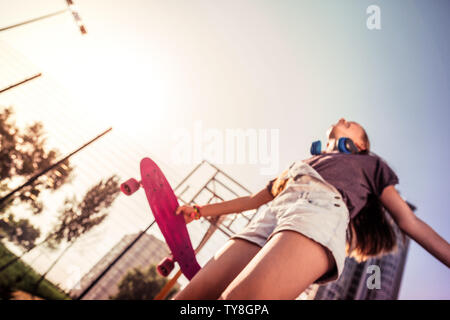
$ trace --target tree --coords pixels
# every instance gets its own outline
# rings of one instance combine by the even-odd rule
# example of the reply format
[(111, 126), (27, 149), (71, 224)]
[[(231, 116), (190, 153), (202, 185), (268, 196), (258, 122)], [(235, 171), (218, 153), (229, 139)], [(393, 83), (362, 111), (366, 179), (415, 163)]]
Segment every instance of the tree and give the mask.
[[(147, 269), (135, 268), (128, 272), (122, 279), (118, 285), (119, 292), (114, 296), (109, 298), (115, 300), (152, 300), (166, 284), (168, 280), (158, 274), (155, 265), (150, 265)], [(169, 298), (175, 294), (179, 289), (178, 283), (169, 293), (167, 298)]]
[(62, 209), (59, 216), (59, 222), (55, 228), (47, 238), (47, 245), (51, 248), (55, 248), (65, 240), (68, 244), (64, 250), (41, 277), (36, 284), (36, 291), (40, 283), (58, 262), (67, 251), (81, 235), (85, 234), (100, 223), (107, 217), (109, 208), (120, 193), (119, 183), (119, 179), (115, 174), (109, 178), (101, 181), (89, 189), (79, 203), (76, 197), (66, 198)]
[[(12, 186), (28, 180), (36, 173), (50, 166), (59, 156), (59, 150), (47, 148), (45, 136), (42, 123), (37, 122), (24, 128), (20, 129), (13, 120), (13, 111), (11, 107), (0, 109), (0, 192), (3, 193), (13, 190)], [(0, 204), (0, 214), (1, 228), (4, 234), (19, 241), (19, 245), (25, 248), (32, 246), (39, 235), (39, 230), (33, 227), (24, 219), (17, 221), (14, 218), (13, 210), (16, 205), (21, 204), (28, 206), (35, 215), (41, 213), (44, 207), (40, 197), (44, 190), (54, 191), (72, 179), (72, 167), (67, 159), (52, 170), (41, 176), (26, 187), (17, 195)], [(19, 223), (29, 231), (23, 245), (20, 241), (23, 237), (11, 234), (15, 230), (19, 231), (22, 229), (14, 228), (14, 223)], [(37, 237), (32, 238), (33, 234)]]
[(59, 217), (59, 223), (53, 232), (50, 240), (55, 243), (59, 243), (64, 239), (69, 242), (90, 230), (93, 227), (99, 224), (107, 216), (109, 208), (120, 193), (119, 182), (119, 177), (114, 175), (105, 180), (102, 180), (88, 190), (84, 196), (82, 201), (78, 202), (75, 195), (71, 198), (66, 198), (63, 208)]
[(7, 219), (0, 220), (0, 239), (6, 237), (10, 241), (16, 244), (21, 246), (27, 250), (31, 250), (35, 245), (35, 239), (39, 238), (40, 234), (40, 231), (31, 225), (27, 219), (15, 220), (13, 215), (11, 213)]

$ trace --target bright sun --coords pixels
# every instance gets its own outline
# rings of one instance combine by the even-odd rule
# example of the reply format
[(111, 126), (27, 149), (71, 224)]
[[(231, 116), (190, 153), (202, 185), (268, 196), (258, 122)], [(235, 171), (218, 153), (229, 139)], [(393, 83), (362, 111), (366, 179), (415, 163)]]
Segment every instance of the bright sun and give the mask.
[[(99, 127), (113, 127), (115, 131), (132, 135), (140, 134), (144, 129), (147, 134), (149, 125), (155, 129), (167, 124), (161, 123), (166, 109), (165, 101), (168, 90), (156, 63), (152, 63), (151, 59), (146, 59), (135, 54), (129, 55), (122, 50), (115, 48), (101, 47), (90, 41), (83, 41), (82, 45), (75, 49), (72, 56), (74, 61), (63, 70), (52, 70), (68, 90), (82, 110), (86, 110), (86, 114), (82, 115), (95, 120)], [(63, 61), (56, 61), (58, 65), (64, 65)]]

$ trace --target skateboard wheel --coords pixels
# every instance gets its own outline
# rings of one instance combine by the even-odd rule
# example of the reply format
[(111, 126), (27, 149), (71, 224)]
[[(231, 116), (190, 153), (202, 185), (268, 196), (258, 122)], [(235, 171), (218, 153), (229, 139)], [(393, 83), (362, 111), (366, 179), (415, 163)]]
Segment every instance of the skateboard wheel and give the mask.
[(157, 269), (158, 272), (161, 276), (166, 277), (167, 277), (174, 268), (174, 262), (172, 258), (170, 257), (166, 257), (158, 264)]
[(120, 185), (120, 188), (123, 193), (129, 196), (131, 195), (139, 189), (140, 185), (140, 184), (136, 179), (132, 178), (128, 180)]

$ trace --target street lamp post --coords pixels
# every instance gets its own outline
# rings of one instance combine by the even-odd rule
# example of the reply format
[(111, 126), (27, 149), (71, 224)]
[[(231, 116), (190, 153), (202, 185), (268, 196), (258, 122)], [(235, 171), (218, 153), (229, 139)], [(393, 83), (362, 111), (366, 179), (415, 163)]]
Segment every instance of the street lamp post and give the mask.
[(31, 77), (25, 79), (17, 83), (11, 85), (3, 89), (0, 89), (0, 93), (2, 93), (13, 88), (25, 83), (41, 76), (42, 74), (43, 73), (39, 73)]
[(70, 11), (74, 19), (77, 24), (82, 35), (86, 34), (87, 32), (83, 22), (75, 7), (75, 6), (72, 0), (66, 0), (67, 6), (67, 8), (58, 11), (42, 16), (28, 20), (12, 25), (0, 28), (0, 32), (5, 31), (10, 29), (28, 24), (34, 22), (42, 20)]

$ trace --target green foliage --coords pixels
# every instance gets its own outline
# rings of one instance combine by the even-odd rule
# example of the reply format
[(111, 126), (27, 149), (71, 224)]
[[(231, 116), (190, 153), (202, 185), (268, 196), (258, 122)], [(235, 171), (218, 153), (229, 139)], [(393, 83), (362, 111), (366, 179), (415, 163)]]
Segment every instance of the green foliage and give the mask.
[(117, 197), (120, 192), (119, 183), (119, 179), (115, 174), (106, 180), (102, 180), (97, 184), (88, 190), (82, 201), (78, 203), (75, 196), (71, 198), (66, 198), (63, 209), (61, 210), (59, 218), (59, 223), (53, 232), (46, 238), (47, 246), (53, 249), (64, 240), (70, 244), (51, 265), (35, 284), (36, 290), (44, 278), (59, 261), (66, 252), (73, 244), (77, 238), (86, 233), (105, 219), (108, 213), (108, 209)]
[[(0, 299), (9, 299), (12, 292), (18, 290), (26, 292), (32, 292), (34, 285), (39, 278), (39, 275), (34, 271), (30, 271), (30, 267), (19, 260), (15, 263), (13, 267), (7, 269), (1, 273), (0, 280)], [(36, 295), (45, 299), (55, 300), (56, 299), (69, 299), (69, 297), (61, 290), (51, 283), (46, 280), (44, 280), (41, 284), (38, 291), (37, 290)], [(8, 250), (4, 245), (0, 243), (0, 264), (2, 265), (7, 261), (14, 259), (15, 255)]]
[[(157, 272), (155, 265), (151, 265), (145, 271), (139, 268), (135, 268), (127, 273), (118, 285), (119, 290), (118, 294), (109, 298), (116, 300), (152, 300), (160, 291), (168, 281), (167, 279), (160, 276)], [(167, 298), (169, 298), (179, 290), (179, 285), (177, 284), (169, 293)]]
[[(42, 123), (37, 122), (22, 129), (17, 126), (13, 119), (13, 109), (9, 108), (0, 108), (0, 189), (1, 195), (5, 195), (17, 186), (27, 181), (36, 174), (56, 162), (59, 155), (59, 150), (46, 148), (46, 139)], [(44, 207), (40, 197), (44, 190), (56, 190), (71, 179), (73, 169), (70, 165), (68, 159), (55, 168), (44, 174), (6, 201), (0, 204), (0, 236), (7, 238), (26, 249), (32, 247), (39, 234), (39, 230), (33, 227), (28, 221), (23, 219), (16, 221), (13, 214), (14, 207), (19, 204), (28, 206), (35, 215), (41, 213)]]
[(52, 233), (49, 243), (54, 246), (64, 240), (71, 242), (94, 227), (102, 222), (106, 217), (108, 213), (108, 209), (120, 193), (119, 183), (119, 179), (115, 174), (109, 178), (101, 181), (89, 189), (82, 200), (78, 202), (75, 196), (70, 198), (66, 198), (62, 209), (60, 212), (58, 224)]
[[(108, 213), (108, 209), (120, 193), (119, 183), (119, 179), (115, 174), (109, 178), (101, 181), (88, 190), (81, 202), (77, 201), (76, 197), (66, 199), (64, 208), (60, 211), (59, 223), (54, 230), (49, 233), (45, 240), (37, 245), (31, 244), (25, 248), (28, 250), (20, 257), (15, 257), (3, 264), (0, 262), (0, 273), (9, 268), (24, 255), (29, 252), (38, 245), (45, 244), (50, 248), (55, 248), (63, 241), (70, 243), (43, 275), (36, 281), (33, 290), (35, 292), (45, 277), (73, 244), (75, 240), (83, 234), (86, 233), (105, 219)], [(15, 223), (18, 225), (31, 228), (26, 220)], [(11, 221), (3, 226), (4, 230), (9, 231), (12, 226)], [(17, 232), (11, 232), (10, 241), (12, 236), (16, 236)], [(26, 239), (20, 239), (23, 246)], [(33, 230), (24, 229), (31, 234)], [(0, 220), (0, 228), (2, 228), (2, 223)], [(32, 235), (33, 240), (36, 235)]]
[[(0, 113), (0, 190), (10, 190), (9, 184), (13, 181), (21, 180), (24, 182), (34, 175), (57, 161), (59, 154), (59, 150), (47, 148), (45, 134), (42, 123), (37, 122), (28, 126), (24, 129), (20, 129), (12, 119), (13, 113), (12, 108), (4, 108)], [(36, 215), (42, 211), (43, 206), (39, 198), (41, 192), (47, 189), (52, 190), (56, 190), (72, 178), (71, 174), (73, 169), (67, 160), (56, 168), (50, 171), (23, 189), (18, 197), (14, 197), (8, 205), (0, 209), (0, 214), (4, 213), (13, 205), (19, 203), (27, 204), (33, 211)]]
[[(74, 197), (66, 199), (59, 216), (59, 223), (53, 231), (39, 244), (35, 244), (35, 240), (40, 237), (40, 231), (31, 225), (29, 220), (24, 219), (16, 220), (13, 213), (15, 206), (20, 204), (28, 206), (35, 215), (42, 212), (44, 205), (40, 199), (43, 191), (48, 190), (53, 192), (72, 179), (73, 169), (67, 159), (51, 170), (38, 177), (36, 175), (54, 164), (60, 156), (58, 150), (47, 148), (43, 126), (39, 121), (21, 130), (12, 119), (13, 113), (12, 108), (0, 108), (0, 194), (4, 195), (25, 182), (29, 184), (0, 205), (0, 239), (5, 238), (24, 248), (26, 252), (20, 257), (6, 254), (0, 261), (1, 281), (7, 269), (7, 274), (16, 274), (8, 280), (8, 284), (0, 283), (0, 295), (7, 297), (9, 293), (8, 288), (26, 279), (35, 285), (33, 289), (40, 291), (48, 286), (45, 276), (59, 260), (62, 254), (43, 275), (30, 278), (27, 269), (23, 264), (19, 269), (15, 268), (23, 263), (19, 259), (38, 245), (46, 244), (53, 249), (63, 241), (67, 241), (70, 247), (76, 239), (103, 221), (107, 216), (109, 208), (120, 192), (119, 185), (119, 178), (114, 175), (104, 181), (102, 180), (88, 191), (80, 202)], [(30, 280), (35, 278), (39, 280)]]
[(14, 220), (14, 216), (10, 214), (8, 218), (0, 220), (0, 239), (6, 237), (10, 241), (28, 250), (32, 249), (35, 245), (35, 239), (39, 238), (40, 234), (40, 231), (31, 225), (27, 219)]

